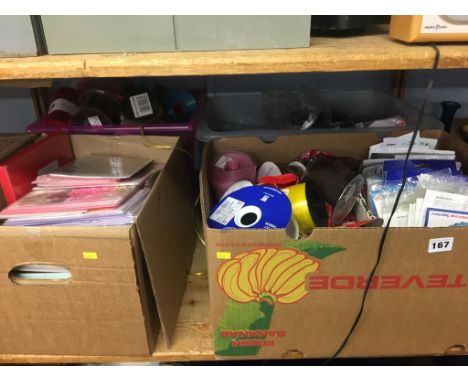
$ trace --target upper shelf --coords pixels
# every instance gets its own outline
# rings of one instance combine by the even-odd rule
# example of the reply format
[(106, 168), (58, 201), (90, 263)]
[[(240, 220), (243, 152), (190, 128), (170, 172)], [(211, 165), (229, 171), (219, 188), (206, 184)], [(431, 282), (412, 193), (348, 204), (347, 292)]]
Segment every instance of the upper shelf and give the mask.
[[(196, 75), (221, 75), (275, 73), (357, 71), (366, 70), (394, 70), (427, 69), (432, 67), (435, 52), (431, 47), (405, 44), (392, 40), (385, 34), (352, 37), (328, 38), (320, 37), (312, 37), (310, 48), (261, 50), (198, 52), (182, 52), (115, 54), (53, 55), (34, 57), (8, 58), (0, 58), (0, 80), (99, 77), (177, 76)], [(440, 44), (440, 68), (468, 68), (468, 44)]]

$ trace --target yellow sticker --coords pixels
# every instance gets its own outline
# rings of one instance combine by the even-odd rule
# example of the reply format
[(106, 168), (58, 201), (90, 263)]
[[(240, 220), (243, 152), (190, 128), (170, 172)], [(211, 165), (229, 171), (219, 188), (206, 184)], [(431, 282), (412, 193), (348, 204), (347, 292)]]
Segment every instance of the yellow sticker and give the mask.
[(97, 253), (95, 252), (90, 252), (84, 251), (83, 254), (83, 258), (86, 259), (96, 259), (94, 260), (98, 259)]
[(217, 259), (231, 259), (231, 252), (217, 252), (216, 255)]

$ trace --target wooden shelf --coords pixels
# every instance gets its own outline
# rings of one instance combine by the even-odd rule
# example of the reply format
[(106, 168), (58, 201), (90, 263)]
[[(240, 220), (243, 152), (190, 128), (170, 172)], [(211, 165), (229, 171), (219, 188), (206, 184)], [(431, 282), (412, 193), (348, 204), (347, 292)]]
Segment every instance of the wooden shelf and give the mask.
[(206, 259), (204, 249), (201, 245), (197, 245), (194, 255), (191, 272), (188, 277), (187, 287), (180, 311), (172, 345), (167, 348), (165, 339), (160, 334), (155, 351), (151, 356), (144, 357), (104, 356), (80, 356), (66, 355), (62, 356), (52, 355), (0, 355), (0, 364), (55, 364), (100, 363), (141, 362), (176, 362), (210, 360), (214, 359), (211, 325), (209, 316), (210, 312)]
[[(306, 72), (327, 72), (373, 70), (392, 70), (431, 69), (434, 57), (434, 51), (431, 47), (405, 44), (391, 40), (386, 34), (364, 36), (334, 38), (312, 37), (310, 48), (263, 50), (197, 52), (142, 53), (128, 54), (47, 55), (38, 57), (0, 58), (0, 80), (39, 79), (93, 77), (179, 76), (198, 75), (221, 75)], [(440, 68), (468, 68), (468, 44), (440, 44)]]

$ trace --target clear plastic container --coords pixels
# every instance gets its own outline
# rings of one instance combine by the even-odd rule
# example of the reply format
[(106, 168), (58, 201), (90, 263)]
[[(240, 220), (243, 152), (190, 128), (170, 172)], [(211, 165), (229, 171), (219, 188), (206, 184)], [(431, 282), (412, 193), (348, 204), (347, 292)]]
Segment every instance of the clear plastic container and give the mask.
[[(374, 132), (380, 136), (385, 136), (395, 131), (415, 128), (419, 109), (403, 100), (383, 92), (362, 90), (358, 91), (331, 91), (319, 93), (315, 91), (303, 90), (298, 92), (266, 93), (234, 93), (218, 94), (207, 99), (204, 115), (197, 131), (197, 140), (204, 142), (226, 137), (257, 136), (266, 141), (274, 141), (277, 136), (303, 134), (343, 132)], [(403, 117), (406, 122), (406, 127), (356, 127), (357, 122), (367, 122), (389, 118), (397, 116)], [(443, 129), (443, 124), (433, 116), (425, 114), (422, 121), (421, 129)], [(302, 121), (313, 113), (319, 113), (317, 124), (302, 131)], [(325, 115), (340, 120), (339, 127), (324, 127), (325, 123), (319, 121)]]

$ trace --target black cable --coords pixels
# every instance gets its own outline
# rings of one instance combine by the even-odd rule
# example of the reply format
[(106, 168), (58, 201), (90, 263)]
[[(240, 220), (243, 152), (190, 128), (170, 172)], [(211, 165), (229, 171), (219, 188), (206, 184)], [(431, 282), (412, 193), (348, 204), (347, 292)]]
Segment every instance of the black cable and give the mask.
[(438, 66), (440, 56), (440, 52), (437, 46), (433, 44), (429, 44), (435, 51), (435, 55), (431, 75), (428, 82), (423, 102), (419, 112), (415, 128), (407, 151), (403, 168), (403, 172), (402, 183), (397, 195), (389, 218), (382, 234), (378, 250), (376, 261), (368, 277), (361, 302), (360, 308), (352, 325), (348, 333), (337, 350), (323, 365), (327, 365), (335, 359), (343, 350), (346, 346), (350, 338), (357, 326), (361, 318), (372, 280), (380, 263), (385, 242), (392, 218), (397, 209), (400, 198), (404, 190), (407, 180), (407, 167), (409, 158), (423, 118), (425, 109), (431, 92), (434, 79), (434, 73)]

